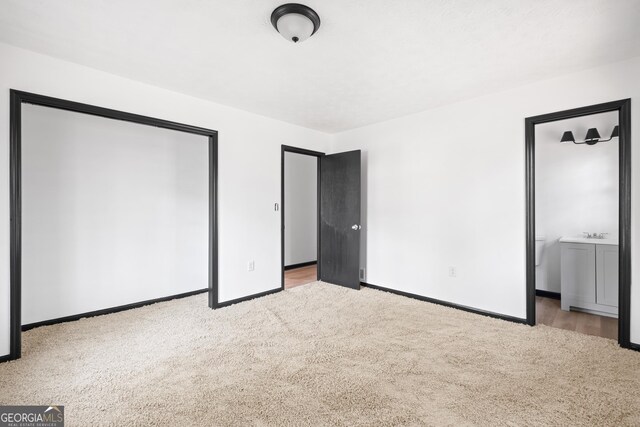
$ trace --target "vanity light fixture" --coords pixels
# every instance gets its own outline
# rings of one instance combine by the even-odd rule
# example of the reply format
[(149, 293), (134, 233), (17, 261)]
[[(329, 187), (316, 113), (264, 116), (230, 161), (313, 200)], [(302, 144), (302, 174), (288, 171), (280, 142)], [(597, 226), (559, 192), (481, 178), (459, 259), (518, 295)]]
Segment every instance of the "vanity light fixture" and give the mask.
[(614, 138), (619, 137), (619, 128), (617, 124), (613, 130), (609, 139), (604, 140), (600, 139), (601, 137), (597, 129), (593, 128), (588, 129), (586, 136), (584, 141), (577, 142), (574, 137), (572, 131), (565, 131), (562, 136), (560, 142), (563, 143), (572, 142), (575, 144), (581, 144), (594, 145), (600, 142), (606, 142), (610, 141)]
[(318, 14), (312, 9), (304, 5), (295, 3), (288, 3), (278, 7), (271, 13), (271, 22), (275, 29), (286, 39), (295, 43), (301, 42), (309, 38), (319, 29), (321, 21)]

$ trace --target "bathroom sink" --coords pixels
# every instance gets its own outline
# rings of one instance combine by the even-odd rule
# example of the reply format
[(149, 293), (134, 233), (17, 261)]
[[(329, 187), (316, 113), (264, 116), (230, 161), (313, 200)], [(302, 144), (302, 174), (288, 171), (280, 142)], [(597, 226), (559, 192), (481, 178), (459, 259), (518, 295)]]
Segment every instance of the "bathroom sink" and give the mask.
[(559, 243), (577, 243), (590, 244), (613, 245), (618, 245), (618, 238), (607, 238), (581, 237), (563, 237), (559, 239)]

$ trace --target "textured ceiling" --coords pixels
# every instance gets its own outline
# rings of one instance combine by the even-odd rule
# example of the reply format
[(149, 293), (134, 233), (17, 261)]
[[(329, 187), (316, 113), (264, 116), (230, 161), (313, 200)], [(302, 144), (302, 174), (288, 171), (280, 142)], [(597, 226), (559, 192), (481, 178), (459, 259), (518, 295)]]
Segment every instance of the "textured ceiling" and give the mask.
[(309, 0), (304, 2), (318, 12), (323, 22), (318, 33), (300, 45), (286, 42), (269, 23), (270, 12), (284, 1), (262, 0), (3, 0), (0, 9), (0, 41), (145, 82), (322, 131), (335, 132), (377, 122), (521, 84), (640, 55), (640, 0), (400, 0)]

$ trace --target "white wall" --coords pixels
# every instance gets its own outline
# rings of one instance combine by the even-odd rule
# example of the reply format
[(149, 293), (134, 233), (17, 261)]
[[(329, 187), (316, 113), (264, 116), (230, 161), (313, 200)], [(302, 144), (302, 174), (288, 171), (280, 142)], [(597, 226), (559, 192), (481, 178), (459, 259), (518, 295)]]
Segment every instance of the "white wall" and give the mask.
[[(0, 225), (0, 356), (9, 352), (9, 88), (13, 88), (219, 130), (219, 152), (220, 300), (224, 301), (280, 287), (280, 215), (272, 208), (280, 198), (280, 144), (287, 144), (327, 152), (331, 142), (333, 152), (363, 149), (363, 236), (368, 282), (508, 315), (525, 317), (525, 198), (524, 175), (524, 117), (629, 97), (635, 106), (640, 98), (640, 58), (544, 81), (331, 136), (134, 81), (42, 55), (0, 44)], [(632, 212), (640, 208), (640, 132), (633, 131)], [(633, 272), (631, 340), (640, 344), (640, 276)], [(639, 216), (632, 216), (632, 253), (640, 251)], [(640, 129), (640, 109), (633, 107), (632, 129)], [(632, 256), (632, 271), (640, 271), (640, 256)], [(457, 278), (448, 278), (448, 266), (458, 267)], [(247, 272), (247, 260), (255, 260), (255, 272)]]
[[(355, 149), (364, 149), (366, 193), (363, 197), (363, 219), (367, 256), (367, 282), (507, 315), (525, 318), (525, 178), (524, 123), (525, 117), (630, 97), (636, 107), (632, 108), (633, 213), (640, 207), (640, 110), (637, 106), (640, 96), (640, 58), (631, 60), (544, 81), (338, 134), (334, 139), (333, 152)], [(632, 342), (640, 342), (640, 259), (640, 217), (634, 213), (632, 227), (633, 276), (632, 291)], [(448, 266), (457, 266), (457, 278), (448, 277)]]
[(602, 233), (609, 233), (609, 237), (618, 237), (619, 148), (618, 139), (590, 146), (559, 142), (564, 131), (572, 130), (577, 141), (583, 140), (588, 128), (594, 127), (598, 129), (603, 139), (608, 139), (614, 126), (618, 124), (618, 116), (617, 111), (566, 120), (536, 125), (535, 166), (536, 210), (536, 234), (545, 237), (545, 246), (539, 265), (536, 269), (536, 288), (560, 293), (560, 246), (558, 239), (562, 237), (581, 237), (583, 231)]
[[(327, 151), (330, 136), (325, 134), (188, 96), (6, 45), (0, 43), (0, 170), (0, 355), (8, 354), (9, 350), (9, 89), (13, 88), (218, 130), (219, 134), (219, 267), (220, 300), (225, 301), (280, 287), (280, 212), (274, 211), (274, 203), (280, 202), (280, 168), (281, 144), (293, 145), (320, 151)], [(255, 260), (255, 272), (246, 271), (248, 260)], [(214, 69), (210, 78), (216, 78)]]
[(33, 105), (23, 105), (22, 117), (22, 323), (26, 324), (208, 288), (208, 230), (209, 174), (207, 137)]
[(285, 266), (317, 260), (317, 157), (288, 152), (285, 153)]

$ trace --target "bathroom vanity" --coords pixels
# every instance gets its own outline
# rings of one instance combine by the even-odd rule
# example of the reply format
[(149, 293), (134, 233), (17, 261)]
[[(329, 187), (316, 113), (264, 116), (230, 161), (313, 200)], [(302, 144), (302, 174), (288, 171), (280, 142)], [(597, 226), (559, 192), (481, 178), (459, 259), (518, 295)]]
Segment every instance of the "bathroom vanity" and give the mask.
[(601, 315), (612, 317), (618, 317), (618, 239), (574, 238), (566, 237), (559, 240), (561, 247), (561, 306), (562, 310), (568, 311), (572, 308)]

